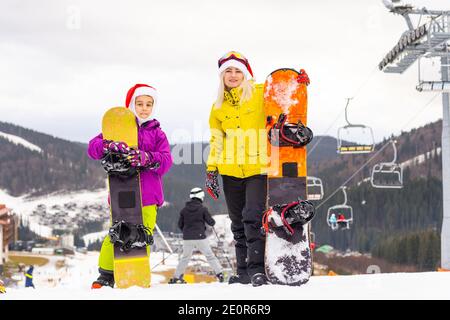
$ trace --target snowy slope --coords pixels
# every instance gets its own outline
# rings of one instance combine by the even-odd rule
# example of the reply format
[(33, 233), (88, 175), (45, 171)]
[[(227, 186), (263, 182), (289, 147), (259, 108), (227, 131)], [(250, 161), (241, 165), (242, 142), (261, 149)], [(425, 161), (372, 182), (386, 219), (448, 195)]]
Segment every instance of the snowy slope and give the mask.
[(82, 237), (85, 244), (87, 246), (92, 243), (96, 242), (96, 241), (104, 239), (107, 234), (108, 234), (108, 230), (105, 230), (103, 231), (92, 233), (87, 234)]
[(16, 144), (17, 145), (21, 145), (33, 151), (38, 151), (36, 152), (42, 153), (42, 149), (34, 144), (33, 144), (26, 140), (20, 137), (10, 134), (5, 133), (0, 131), (0, 137), (4, 138), (12, 143)]
[[(36, 290), (23, 288), (23, 283), (20, 283), (20, 288), (7, 288), (7, 293), (0, 298), (9, 300), (22, 299), (30, 300), (37, 299), (76, 300), (83, 299), (125, 300), (130, 299), (167, 300), (183, 300), (187, 298), (195, 300), (208, 300), (279, 299), (290, 299), (294, 300), (311, 299), (450, 299), (450, 272), (443, 272), (378, 274), (347, 276), (313, 276), (306, 285), (299, 287), (292, 287), (273, 285), (254, 288), (250, 285), (229, 285), (225, 283), (206, 283), (179, 285), (170, 285), (163, 283), (164, 277), (153, 273), (151, 288), (145, 289), (135, 287), (124, 290), (107, 288), (94, 291), (89, 288), (91, 283), (97, 276), (97, 265), (98, 253), (91, 252), (86, 255), (77, 253), (73, 258), (66, 258), (66, 267), (58, 269), (51, 264), (35, 269), (35, 280)], [(153, 271), (159, 271), (173, 269), (176, 265), (177, 260), (175, 256), (171, 256), (164, 266), (160, 264), (162, 254), (154, 253), (150, 256), (152, 266), (159, 264)], [(52, 257), (53, 261), (62, 257)], [(54, 280), (48, 281), (52, 274)]]
[[(442, 151), (441, 147), (439, 147), (432, 150), (422, 154), (416, 156), (404, 161), (399, 164), (402, 169), (404, 169), (408, 167), (417, 166), (421, 164), (435, 156), (440, 156)], [(370, 182), (371, 178), (372, 177), (368, 177), (358, 182), (358, 186), (365, 182)]]
[(421, 164), (430, 159), (436, 155), (440, 156), (442, 151), (441, 146), (423, 154), (421, 154), (403, 162), (399, 165), (403, 168)]

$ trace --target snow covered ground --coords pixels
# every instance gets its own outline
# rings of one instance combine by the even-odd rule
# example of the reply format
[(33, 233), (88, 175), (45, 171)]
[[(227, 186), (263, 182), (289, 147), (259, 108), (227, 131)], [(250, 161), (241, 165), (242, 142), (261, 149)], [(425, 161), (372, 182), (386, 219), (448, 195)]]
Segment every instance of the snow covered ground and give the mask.
[[(289, 287), (277, 285), (273, 285), (254, 288), (250, 285), (229, 285), (225, 283), (203, 283), (179, 285), (167, 285), (162, 275), (153, 274), (151, 287), (147, 289), (140, 288), (118, 289), (105, 288), (100, 290), (90, 290), (90, 284), (97, 276), (97, 265), (98, 253), (90, 252), (86, 254), (77, 253), (73, 258), (66, 257), (66, 266), (59, 268), (55, 267), (56, 262), (65, 257), (50, 257), (51, 262), (46, 265), (35, 269), (35, 284), (37, 289), (24, 289), (21, 281), (18, 288), (7, 288), (7, 293), (0, 296), (0, 298), (9, 300), (24, 299), (30, 300), (39, 299), (71, 300), (88, 299), (113, 300), (145, 299), (154, 300), (226, 300), (261, 299), (276, 300), (290, 299), (294, 300), (313, 299), (450, 299), (450, 272), (405, 273), (360, 275), (352, 276), (313, 276), (306, 285), (299, 287)], [(153, 253), (151, 257), (151, 266), (159, 265), (152, 271), (157, 272), (173, 269), (177, 263), (177, 256), (171, 255), (164, 265), (160, 264), (162, 258), (161, 253)]]

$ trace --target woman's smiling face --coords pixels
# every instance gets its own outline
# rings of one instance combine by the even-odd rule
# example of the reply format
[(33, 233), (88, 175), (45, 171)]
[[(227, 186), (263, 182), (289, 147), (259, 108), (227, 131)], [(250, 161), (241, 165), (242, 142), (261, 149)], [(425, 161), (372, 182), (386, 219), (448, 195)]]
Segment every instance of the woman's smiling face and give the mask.
[(242, 83), (244, 79), (244, 75), (242, 71), (237, 68), (234, 67), (230, 67), (225, 70), (224, 75), (224, 83), (226, 87), (230, 89), (233, 88), (239, 87)]

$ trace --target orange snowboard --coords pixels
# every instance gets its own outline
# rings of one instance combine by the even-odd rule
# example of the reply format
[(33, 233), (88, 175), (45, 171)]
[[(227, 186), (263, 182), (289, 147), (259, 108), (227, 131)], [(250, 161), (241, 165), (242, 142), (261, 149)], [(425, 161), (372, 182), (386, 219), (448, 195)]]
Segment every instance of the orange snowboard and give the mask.
[[(287, 123), (296, 123), (300, 120), (306, 127), (307, 117), (307, 88), (305, 84), (299, 84), (297, 80), (299, 73), (292, 69), (280, 69), (271, 73), (266, 79), (264, 91), (264, 101), (266, 117), (267, 117), (266, 128), (269, 134), (270, 128), (276, 123), (281, 113), (287, 114)], [(270, 166), (268, 170), (269, 177), (276, 177), (291, 176), (307, 177), (306, 162), (306, 149), (302, 147), (278, 147), (269, 143), (268, 154), (270, 161)], [(283, 174), (283, 163), (297, 163), (297, 174)]]
[[(307, 116), (307, 88), (305, 84), (297, 81), (299, 73), (292, 69), (280, 69), (271, 73), (266, 80), (264, 90), (264, 102), (266, 117), (266, 127), (268, 139), (268, 157), (270, 162), (268, 168), (268, 209), (276, 205), (288, 204), (301, 200), (307, 200), (306, 180), (307, 176), (306, 147), (293, 143), (295, 138), (287, 135), (296, 131), (301, 125), (306, 126)], [(309, 224), (302, 225), (298, 223), (291, 226), (293, 234), (289, 235), (281, 228), (268, 229), (266, 233), (265, 258), (265, 272), (271, 283), (284, 285), (299, 286), (307, 283), (312, 273), (312, 255), (310, 245)], [(269, 221), (271, 209), (266, 212), (266, 216)], [(280, 120), (281, 113), (287, 116), (285, 120)], [(285, 132), (282, 124), (286, 125), (289, 131)]]

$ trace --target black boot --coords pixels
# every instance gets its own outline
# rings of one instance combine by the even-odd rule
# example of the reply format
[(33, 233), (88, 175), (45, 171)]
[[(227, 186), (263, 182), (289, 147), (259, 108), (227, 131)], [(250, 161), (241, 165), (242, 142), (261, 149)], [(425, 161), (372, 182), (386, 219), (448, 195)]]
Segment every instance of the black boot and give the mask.
[(216, 276), (219, 282), (222, 282), (220, 283), (224, 282), (224, 276), (222, 272), (217, 274), (216, 275)]
[(250, 281), (250, 277), (246, 274), (238, 274), (230, 277), (228, 283), (231, 284), (239, 283), (242, 284), (248, 284), (252, 281)]
[(101, 288), (105, 286), (110, 286), (108, 287), (114, 288), (115, 281), (114, 280), (114, 276), (112, 272), (100, 269), (100, 275), (96, 281), (94, 281), (91, 288), (93, 289), (97, 289)]
[(252, 285), (255, 287), (268, 284), (269, 283), (268, 279), (266, 275), (262, 273), (257, 273), (253, 275), (251, 279)]
[(188, 283), (183, 279), (183, 274), (181, 274), (179, 278), (176, 277), (170, 278), (168, 283), (171, 284), (184, 284)]

